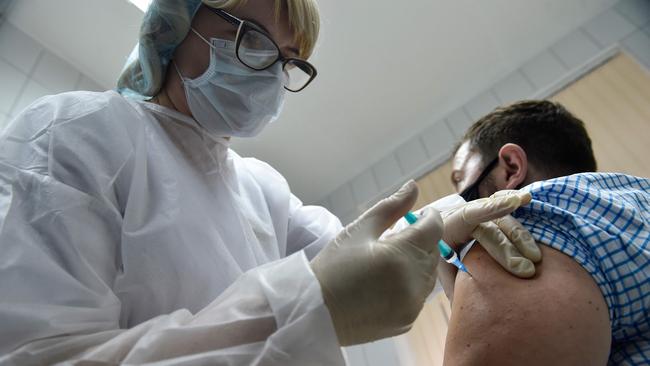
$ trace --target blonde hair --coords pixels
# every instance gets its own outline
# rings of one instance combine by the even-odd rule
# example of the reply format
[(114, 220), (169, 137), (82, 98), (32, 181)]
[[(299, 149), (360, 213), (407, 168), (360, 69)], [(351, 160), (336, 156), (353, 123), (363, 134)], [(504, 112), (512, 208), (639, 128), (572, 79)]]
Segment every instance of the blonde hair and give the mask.
[[(277, 22), (285, 5), (291, 29), (295, 32), (295, 40), (298, 44), (299, 50), (299, 57), (306, 59), (310, 57), (315, 47), (318, 37), (320, 29), (320, 19), (318, 7), (315, 0), (274, 0), (275, 16)], [(213, 8), (228, 9), (234, 9), (245, 4), (247, 0), (202, 0), (202, 3)]]

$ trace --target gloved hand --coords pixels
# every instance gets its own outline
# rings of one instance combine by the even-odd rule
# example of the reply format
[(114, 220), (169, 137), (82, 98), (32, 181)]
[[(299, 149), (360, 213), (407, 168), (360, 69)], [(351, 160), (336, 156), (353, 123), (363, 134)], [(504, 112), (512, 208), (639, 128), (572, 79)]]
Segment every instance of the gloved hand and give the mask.
[(362, 343), (400, 334), (408, 331), (422, 308), (425, 300), (434, 287), (438, 256), (437, 243), (442, 234), (442, 219), (436, 210), (425, 210), (418, 222), (399, 232), (379, 238), (382, 233), (406, 213), (416, 201), (418, 193), (416, 182), (410, 181), (396, 193), (378, 203), (349, 225), (312, 260), (311, 266), (321, 286), (325, 304), (329, 310), (339, 342), (343, 346)]
[(443, 219), (445, 228), (443, 240), (456, 250), (473, 238), (477, 240), (496, 261), (505, 269), (517, 277), (527, 278), (534, 276), (535, 272), (534, 263), (541, 261), (542, 257), (541, 251), (528, 231), (515, 219), (509, 214), (521, 206), (528, 204), (531, 199), (530, 193), (513, 190), (505, 190), (497, 192), (488, 198), (474, 200), (452, 210), (443, 213)]

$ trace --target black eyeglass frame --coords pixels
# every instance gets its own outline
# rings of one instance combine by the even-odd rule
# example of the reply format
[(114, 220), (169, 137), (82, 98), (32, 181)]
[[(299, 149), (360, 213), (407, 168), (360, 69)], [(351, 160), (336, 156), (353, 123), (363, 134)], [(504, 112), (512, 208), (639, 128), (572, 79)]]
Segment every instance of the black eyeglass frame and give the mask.
[[(254, 70), (259, 71), (265, 70), (269, 68), (278, 61), (281, 61), (283, 70), (285, 69), (287, 63), (291, 62), (296, 64), (296, 67), (305, 66), (313, 72), (309, 74), (310, 78), (299, 90), (293, 90), (284, 85), (284, 88), (289, 91), (296, 93), (301, 91), (307, 87), (314, 79), (317, 75), (317, 70), (312, 64), (305, 60), (297, 58), (287, 58), (283, 57), (277, 44), (268, 33), (255, 24), (239, 18), (223, 10), (210, 7), (206, 7), (211, 11), (218, 15), (229, 23), (238, 28), (236, 38), (236, 54), (239, 61), (244, 65)], [(276, 59), (267, 66), (263, 68), (256, 68), (243, 61), (239, 55), (239, 48), (247, 29), (251, 29), (264, 35), (271, 41), (278, 51), (278, 55)]]
[(479, 189), (480, 185), (483, 181), (491, 172), (496, 166), (499, 160), (498, 156), (488, 164), (473, 184), (468, 187), (459, 194), (466, 202), (472, 201), (480, 198)]

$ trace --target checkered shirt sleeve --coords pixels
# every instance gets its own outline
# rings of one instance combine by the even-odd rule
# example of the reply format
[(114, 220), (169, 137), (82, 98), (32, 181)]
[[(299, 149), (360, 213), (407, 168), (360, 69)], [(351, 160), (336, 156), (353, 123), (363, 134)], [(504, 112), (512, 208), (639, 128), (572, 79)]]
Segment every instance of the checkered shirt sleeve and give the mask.
[(650, 183), (648, 179), (619, 174), (585, 173), (535, 183), (523, 189), (532, 193), (533, 200), (530, 205), (519, 209), (514, 214), (531, 233), (538, 242), (549, 246), (571, 257), (589, 273), (599, 287), (608, 306), (612, 330), (612, 348), (610, 356), (610, 365), (650, 365)]

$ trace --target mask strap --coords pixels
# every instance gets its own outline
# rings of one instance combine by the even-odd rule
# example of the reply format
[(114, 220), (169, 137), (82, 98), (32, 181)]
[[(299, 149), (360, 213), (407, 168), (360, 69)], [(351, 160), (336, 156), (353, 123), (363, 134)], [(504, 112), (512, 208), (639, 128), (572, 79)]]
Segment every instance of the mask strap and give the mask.
[(207, 44), (209, 45), (209, 47), (213, 48), (213, 46), (211, 42), (209, 41), (199, 33), (194, 28), (190, 28), (190, 30)]
[(173, 60), (170, 62), (173, 64), (176, 71), (181, 80), (181, 82), (183, 82), (185, 78), (182, 75), (175, 61)]
[[(210, 42), (197, 31), (192, 27), (189, 29), (202, 40), (211, 48), (215, 48), (214, 47), (211, 42)], [(185, 81), (185, 79), (182, 75), (176, 63), (175, 63), (173, 59), (171, 62), (173, 63), (175, 69), (181, 80), (181, 81)]]

